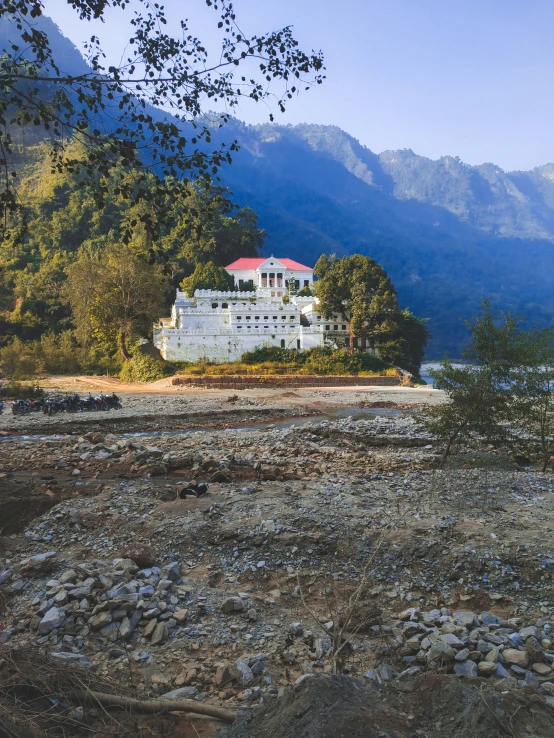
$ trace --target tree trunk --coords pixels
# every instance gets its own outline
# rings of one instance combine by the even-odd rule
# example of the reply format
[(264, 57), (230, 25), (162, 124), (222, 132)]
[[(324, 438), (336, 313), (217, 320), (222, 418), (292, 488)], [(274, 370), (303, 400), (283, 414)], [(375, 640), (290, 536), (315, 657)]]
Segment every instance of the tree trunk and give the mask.
[(353, 355), (354, 353), (354, 342), (355, 338), (353, 334), (352, 333), (350, 334), (349, 349), (350, 355)]
[(121, 356), (124, 361), (129, 361), (131, 357), (128, 353), (125, 344), (125, 333), (120, 331), (119, 336), (119, 347)]

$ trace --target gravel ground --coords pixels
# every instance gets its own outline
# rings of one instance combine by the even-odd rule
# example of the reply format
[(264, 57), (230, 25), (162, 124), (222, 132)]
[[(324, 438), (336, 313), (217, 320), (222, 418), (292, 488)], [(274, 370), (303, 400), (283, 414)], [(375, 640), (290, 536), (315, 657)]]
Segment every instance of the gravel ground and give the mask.
[[(123, 396), (124, 406), (145, 424), (141, 437), (78, 427), (79, 416), (63, 416), (63, 437), (40, 440), (13, 439), (0, 441), (0, 584), (6, 600), (0, 614), (0, 642), (6, 649), (30, 644), (130, 686), (142, 698), (180, 690), (179, 695), (231, 708), (260, 706), (253, 722), (241, 720), (228, 735), (292, 737), (339, 736), (336, 719), (320, 722), (320, 732), (294, 732), (291, 710), (321, 712), (307, 681), (327, 679), (317, 694), (329, 689), (327, 703), (344, 702), (341, 725), (351, 736), (440, 736), (553, 735), (544, 717), (554, 703), (554, 651), (549, 634), (554, 623), (554, 481), (552, 476), (510, 467), (503, 458), (467, 453), (457, 470), (445, 473), (435, 471), (441, 448), (419, 425), (410, 407), (427, 395), (440, 400), (439, 392), (395, 390), (397, 407), (367, 408), (368, 403), (390, 404), (392, 390), (347, 392), (355, 417), (326, 417), (343, 403), (327, 388), (319, 391), (240, 393), (236, 401), (229, 392)], [(206, 416), (185, 418), (189, 431), (153, 433), (152, 422), (167, 424), (177, 408)], [(356, 605), (340, 659), (332, 649), (355, 592)], [(433, 678), (449, 713), (441, 716), (441, 702), (424, 701)], [(368, 725), (360, 716), (361, 712), (390, 714), (390, 720)], [(188, 491), (205, 482), (208, 493), (198, 497)], [(87, 710), (82, 719), (91, 727), (99, 715)], [(144, 718), (149, 730), (166, 735), (156, 723)], [(403, 691), (421, 695), (411, 703), (399, 695)], [(344, 675), (336, 684), (329, 676), (336, 670)], [(254, 415), (265, 427), (252, 427)]]

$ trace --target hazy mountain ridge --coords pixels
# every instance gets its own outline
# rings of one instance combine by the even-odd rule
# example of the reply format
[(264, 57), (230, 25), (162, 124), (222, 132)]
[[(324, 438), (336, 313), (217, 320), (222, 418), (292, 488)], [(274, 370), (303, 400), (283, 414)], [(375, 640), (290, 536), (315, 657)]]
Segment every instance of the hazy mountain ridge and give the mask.
[[(338, 127), (313, 124), (249, 126), (235, 120), (213, 134), (213, 144), (238, 139), (241, 149), (220, 173), (222, 183), (230, 187), (238, 204), (251, 206), (260, 216), (260, 224), (268, 233), (265, 250), (313, 264), (322, 252), (368, 254), (383, 264), (397, 287), (402, 305), (429, 319), (429, 328), (434, 337), (429, 348), (429, 358), (435, 358), (445, 350), (459, 356), (466, 332), (461, 320), (475, 314), (483, 297), (489, 297), (498, 308), (527, 314), (531, 320), (543, 324), (554, 320), (554, 163), (525, 172), (506, 172), (494, 164), (471, 166), (450, 155), (434, 161), (407, 149), (376, 154)], [(43, 19), (56, 54), (75, 67), (79, 53), (50, 20)], [(6, 39), (6, 28), (0, 25), (0, 42)]]

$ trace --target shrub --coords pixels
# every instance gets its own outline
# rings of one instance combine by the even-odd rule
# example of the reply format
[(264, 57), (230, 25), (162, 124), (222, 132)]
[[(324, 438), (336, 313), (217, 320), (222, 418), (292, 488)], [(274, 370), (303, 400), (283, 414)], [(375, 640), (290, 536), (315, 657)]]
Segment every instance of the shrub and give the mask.
[(299, 363), (299, 353), (293, 349), (284, 349), (273, 346), (262, 346), (249, 352), (245, 352), (241, 357), (241, 361), (246, 364), (258, 364), (266, 362), (279, 362), (291, 364), (295, 364)]
[(171, 364), (147, 354), (137, 351), (130, 360), (123, 365), (119, 377), (124, 382), (130, 382), (147, 383), (155, 381), (171, 375), (175, 373), (175, 369)]

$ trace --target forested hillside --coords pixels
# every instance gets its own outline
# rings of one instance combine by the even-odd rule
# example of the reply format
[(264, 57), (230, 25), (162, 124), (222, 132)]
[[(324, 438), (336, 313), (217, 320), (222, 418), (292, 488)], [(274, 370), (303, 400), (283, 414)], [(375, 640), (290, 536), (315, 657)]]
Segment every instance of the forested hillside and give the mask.
[[(432, 161), (406, 150), (375, 154), (337, 127), (315, 125), (250, 127), (233, 120), (220, 131), (214, 131), (212, 146), (237, 139), (241, 148), (220, 171), (221, 183), (230, 189), (234, 203), (251, 209), (237, 217), (247, 236), (234, 231), (231, 238), (204, 236), (197, 241), (199, 218), (205, 226), (209, 209), (185, 202), (161, 230), (145, 228), (140, 219), (146, 215), (156, 223), (163, 209), (134, 212), (115, 191), (103, 209), (96, 207), (92, 194), (68, 175), (51, 175), (46, 151), (28, 129), (19, 143), (20, 196), (27, 205), (28, 234), (17, 248), (17, 226), (3, 247), (0, 295), (3, 313), (1, 329), (5, 336), (15, 331), (25, 337), (35, 336), (46, 327), (64, 328), (68, 313), (57, 293), (70, 262), (123, 240), (127, 235), (147, 249), (152, 263), (170, 262), (169, 281), (175, 283), (191, 271), (195, 262), (189, 251), (210, 252), (217, 263), (249, 253), (254, 241), (260, 245), (259, 228), (268, 233), (262, 250), (314, 264), (322, 252), (343, 255), (359, 253), (371, 256), (383, 265), (398, 290), (400, 305), (427, 319), (432, 336), (426, 357), (438, 358), (445, 350), (458, 357), (467, 334), (463, 321), (476, 313), (484, 296), (497, 308), (527, 315), (530, 321), (543, 325), (554, 320), (554, 163), (528, 172), (507, 173), (491, 163), (472, 167), (451, 156)], [(49, 32), (64, 63), (78, 69), (83, 62), (76, 48), (53, 27)], [(225, 228), (236, 229), (236, 220), (220, 201)], [(179, 255), (189, 249), (188, 262)]]
[(544, 324), (554, 320), (554, 165), (549, 165), (530, 172), (506, 173), (491, 164), (473, 168), (449, 156), (435, 162), (408, 151), (373, 153), (336, 127), (309, 125), (289, 127), (267, 126), (249, 127), (236, 123), (235, 133), (242, 146), (231, 167), (226, 167), (222, 176), (240, 202), (249, 202), (269, 235), (264, 250), (314, 262), (322, 251), (343, 255), (356, 252), (369, 255), (383, 264), (398, 290), (400, 301), (418, 315), (429, 317), (428, 327), (433, 336), (426, 356), (434, 359), (446, 351), (457, 357), (468, 334), (461, 320), (477, 313), (482, 299), (487, 296), (497, 308), (527, 315), (530, 321)]

